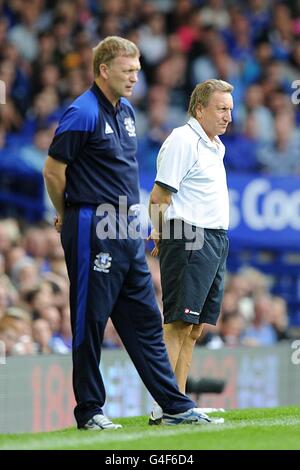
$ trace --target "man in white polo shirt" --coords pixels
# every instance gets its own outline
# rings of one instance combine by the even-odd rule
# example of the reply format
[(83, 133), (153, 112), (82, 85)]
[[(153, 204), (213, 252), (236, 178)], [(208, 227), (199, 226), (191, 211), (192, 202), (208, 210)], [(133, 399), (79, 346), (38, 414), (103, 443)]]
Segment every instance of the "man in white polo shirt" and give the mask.
[[(180, 391), (184, 394), (194, 346), (202, 332), (204, 323), (215, 325), (219, 316), (224, 287), (224, 279), (228, 246), (227, 230), (229, 223), (229, 201), (225, 170), (223, 162), (225, 148), (218, 136), (224, 134), (231, 119), (233, 104), (232, 94), (233, 86), (222, 80), (210, 79), (196, 86), (191, 96), (189, 107), (190, 118), (186, 125), (174, 129), (161, 147), (157, 160), (157, 173), (150, 199), (149, 211), (154, 228), (150, 237), (155, 240), (154, 256), (159, 255), (163, 296), (164, 338), (168, 352), (169, 359), (177, 379)], [(161, 411), (154, 407), (148, 424), (160, 424)]]

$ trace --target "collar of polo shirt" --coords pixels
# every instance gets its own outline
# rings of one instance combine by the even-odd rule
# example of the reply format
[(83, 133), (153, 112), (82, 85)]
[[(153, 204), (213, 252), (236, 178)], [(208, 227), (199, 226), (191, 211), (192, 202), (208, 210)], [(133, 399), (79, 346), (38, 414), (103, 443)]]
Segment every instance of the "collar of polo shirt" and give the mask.
[(211, 141), (200, 124), (196, 118), (192, 117), (189, 118), (188, 125), (202, 138), (200, 139), (204, 140), (207, 145), (211, 147), (216, 148), (216, 145), (219, 146), (221, 142), (218, 136), (215, 136), (214, 141), (214, 142)]

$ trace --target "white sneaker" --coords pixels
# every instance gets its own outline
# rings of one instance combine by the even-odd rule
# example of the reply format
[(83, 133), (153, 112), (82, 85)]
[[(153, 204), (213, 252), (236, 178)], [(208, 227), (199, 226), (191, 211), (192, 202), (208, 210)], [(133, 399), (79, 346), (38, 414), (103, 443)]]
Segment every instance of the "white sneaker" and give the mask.
[[(162, 423), (163, 413), (163, 411), (161, 407), (155, 402), (154, 402), (152, 410), (150, 414), (149, 420), (148, 423), (150, 425), (158, 425)], [(216, 412), (220, 412), (224, 413), (226, 411), (222, 408), (194, 408), (197, 409), (199, 413), (204, 414), (212, 413)], [(224, 422), (223, 418), (220, 418), (220, 419)]]
[(210, 418), (207, 414), (203, 413), (201, 408), (192, 408), (182, 413), (180, 413), (173, 415), (163, 413), (162, 423), (167, 425), (190, 424), (224, 424), (224, 418)]
[(111, 429), (118, 429), (123, 427), (119, 424), (115, 424), (111, 421), (105, 416), (100, 414), (95, 414), (81, 429), (87, 430), (91, 430), (93, 431)]
[(149, 420), (148, 423), (150, 425), (157, 425), (161, 424), (163, 415), (163, 411), (161, 407), (157, 404), (159, 403), (154, 402), (152, 410), (150, 414)]

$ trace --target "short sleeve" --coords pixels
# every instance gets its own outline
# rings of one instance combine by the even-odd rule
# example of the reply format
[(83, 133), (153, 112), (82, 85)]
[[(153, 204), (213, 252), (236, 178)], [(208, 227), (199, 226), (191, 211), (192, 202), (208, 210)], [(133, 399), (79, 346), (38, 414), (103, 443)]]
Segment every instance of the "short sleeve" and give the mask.
[(71, 105), (65, 112), (62, 117), (56, 130), (55, 135), (49, 149), (49, 155), (53, 158), (67, 164), (72, 163), (80, 154), (83, 147), (86, 143), (90, 134), (95, 131), (96, 123), (95, 114), (85, 109), (78, 106)]
[(175, 129), (165, 141), (160, 150), (157, 159), (157, 174), (155, 179), (155, 183), (167, 189), (172, 192), (178, 192), (181, 181), (186, 175), (195, 162), (194, 161), (193, 153), (191, 151), (191, 144), (186, 140), (182, 134), (184, 128), (180, 128), (180, 133), (178, 129)]

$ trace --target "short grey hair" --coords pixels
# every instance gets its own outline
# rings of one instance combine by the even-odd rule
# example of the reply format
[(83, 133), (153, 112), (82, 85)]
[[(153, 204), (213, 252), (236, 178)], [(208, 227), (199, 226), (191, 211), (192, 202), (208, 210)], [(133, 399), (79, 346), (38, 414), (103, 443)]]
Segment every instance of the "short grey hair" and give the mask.
[(234, 87), (226, 81), (215, 79), (209, 79), (197, 85), (193, 91), (190, 100), (189, 105), (188, 112), (191, 116), (196, 117), (196, 111), (199, 106), (203, 107), (207, 106), (211, 96), (216, 91), (220, 91), (226, 93), (232, 93)]
[(124, 38), (116, 36), (108, 36), (100, 42), (97, 46), (93, 48), (93, 64), (94, 76), (98, 77), (100, 73), (99, 68), (102, 63), (109, 65), (111, 61), (115, 58), (119, 56), (132, 57), (140, 57), (140, 52), (137, 46), (132, 42)]

